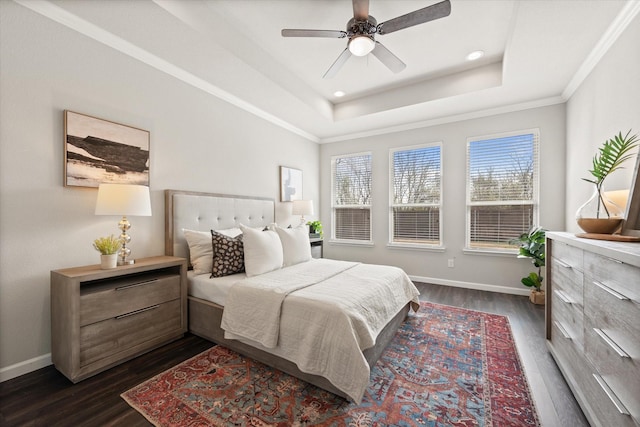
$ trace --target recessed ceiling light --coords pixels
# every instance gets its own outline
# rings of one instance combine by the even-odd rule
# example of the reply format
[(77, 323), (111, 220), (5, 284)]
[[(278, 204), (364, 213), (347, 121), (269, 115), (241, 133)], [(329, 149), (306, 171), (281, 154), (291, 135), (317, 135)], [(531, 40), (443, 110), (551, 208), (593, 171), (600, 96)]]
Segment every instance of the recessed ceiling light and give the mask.
[(346, 94), (344, 93), (346, 92), (338, 90), (340, 91), (338, 91), (334, 92), (334, 96), (337, 97), (342, 97)]
[(466, 59), (469, 61), (473, 61), (478, 59), (484, 56), (484, 51), (480, 50), (478, 50), (470, 53), (466, 56)]

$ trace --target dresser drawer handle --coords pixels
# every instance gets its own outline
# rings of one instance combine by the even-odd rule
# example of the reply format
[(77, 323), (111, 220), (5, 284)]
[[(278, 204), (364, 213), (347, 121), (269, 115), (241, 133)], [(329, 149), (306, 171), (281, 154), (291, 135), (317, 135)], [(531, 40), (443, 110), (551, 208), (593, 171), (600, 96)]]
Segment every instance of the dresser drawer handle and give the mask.
[(556, 289), (554, 289), (554, 292), (562, 302), (563, 302), (570, 305), (572, 304), (571, 300), (567, 298), (567, 296), (562, 292)]
[(128, 313), (121, 315), (115, 317), (115, 319), (120, 319), (128, 317), (142, 313), (151, 310), (155, 309), (159, 307), (159, 305), (156, 305), (152, 306), (141, 309)]
[(570, 336), (564, 328), (558, 321), (554, 321), (554, 323), (557, 328), (565, 339), (570, 340), (571, 340), (571, 338)]
[(566, 268), (572, 268), (572, 266), (560, 260), (556, 259), (556, 261), (561, 267)]
[(614, 290), (609, 287), (598, 281), (593, 281), (593, 284), (612, 295), (620, 300), (627, 301), (631, 300), (630, 299), (624, 295)]
[(159, 279), (151, 279), (144, 281), (135, 283), (115, 288), (116, 291), (124, 290), (129, 289), (135, 287), (146, 285), (150, 283), (156, 282)]
[(624, 405), (606, 383), (603, 378), (599, 375), (594, 373), (593, 376), (598, 384), (602, 389), (614, 405), (620, 414), (629, 416), (630, 414)]
[(630, 356), (611, 339), (605, 332), (598, 328), (593, 328), (593, 329), (603, 341), (605, 341), (620, 357), (625, 358), (630, 358)]

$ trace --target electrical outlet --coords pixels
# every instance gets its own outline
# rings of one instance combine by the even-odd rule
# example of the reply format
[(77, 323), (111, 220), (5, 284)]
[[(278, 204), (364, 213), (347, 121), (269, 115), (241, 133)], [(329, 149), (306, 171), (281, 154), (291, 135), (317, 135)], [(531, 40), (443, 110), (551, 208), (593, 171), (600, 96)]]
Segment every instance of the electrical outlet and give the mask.
[(449, 268), (453, 268), (454, 266), (454, 259), (448, 259), (448, 266)]

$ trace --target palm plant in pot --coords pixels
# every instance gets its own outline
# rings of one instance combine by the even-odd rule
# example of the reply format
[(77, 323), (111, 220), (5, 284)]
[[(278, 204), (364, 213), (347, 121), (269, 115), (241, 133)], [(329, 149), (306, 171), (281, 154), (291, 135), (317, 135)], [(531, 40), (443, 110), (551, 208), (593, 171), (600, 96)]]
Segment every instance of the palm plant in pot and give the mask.
[(518, 258), (530, 258), (534, 266), (537, 267), (537, 272), (532, 272), (527, 276), (521, 279), (521, 283), (526, 286), (531, 288), (530, 301), (535, 304), (544, 304), (545, 299), (545, 295), (541, 288), (543, 279), (541, 275), (541, 268), (545, 266), (545, 234), (546, 230), (540, 227), (532, 227), (527, 233), (523, 233), (516, 239), (511, 241), (519, 246)]
[(624, 162), (634, 155), (629, 152), (637, 146), (638, 134), (630, 136), (631, 130), (624, 136), (620, 133), (604, 143), (592, 160), (593, 168), (589, 171), (593, 177), (582, 179), (595, 185), (595, 189), (590, 199), (579, 208), (576, 214), (577, 223), (586, 233), (611, 234), (617, 230), (623, 219), (623, 207), (617, 206), (603, 195), (603, 184), (606, 177), (621, 167)]

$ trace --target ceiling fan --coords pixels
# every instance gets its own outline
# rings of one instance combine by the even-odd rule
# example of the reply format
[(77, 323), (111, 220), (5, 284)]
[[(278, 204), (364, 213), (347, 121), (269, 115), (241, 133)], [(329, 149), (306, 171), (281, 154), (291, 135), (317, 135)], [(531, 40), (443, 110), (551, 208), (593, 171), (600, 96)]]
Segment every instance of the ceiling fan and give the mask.
[(406, 28), (448, 16), (451, 11), (450, 0), (445, 0), (440, 2), (378, 24), (375, 18), (369, 15), (369, 0), (352, 0), (353, 5), (354, 17), (347, 22), (346, 31), (334, 30), (285, 29), (280, 32), (283, 37), (310, 37), (333, 38), (348, 38), (348, 45), (323, 76), (323, 78), (332, 78), (349, 58), (352, 54), (358, 56), (364, 56), (371, 53), (393, 72), (397, 73), (403, 70), (406, 66), (401, 60), (379, 42), (375, 40), (375, 34), (384, 35)]

